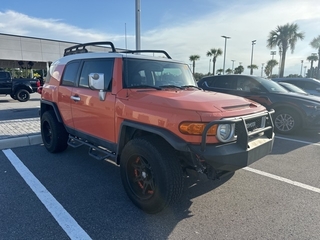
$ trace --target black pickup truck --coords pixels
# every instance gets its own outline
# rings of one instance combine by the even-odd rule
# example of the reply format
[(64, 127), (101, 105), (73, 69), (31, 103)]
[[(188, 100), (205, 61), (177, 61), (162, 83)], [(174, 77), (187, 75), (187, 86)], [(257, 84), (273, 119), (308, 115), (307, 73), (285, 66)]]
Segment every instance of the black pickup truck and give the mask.
[(36, 92), (37, 92), (37, 88), (41, 85), (42, 85), (39, 79), (25, 78), (21, 78), (13, 79), (10, 73), (11, 72), (4, 71), (0, 71), (0, 95), (9, 95), (15, 100), (17, 100), (21, 102), (25, 102), (29, 100), (30, 98), (30, 94)]

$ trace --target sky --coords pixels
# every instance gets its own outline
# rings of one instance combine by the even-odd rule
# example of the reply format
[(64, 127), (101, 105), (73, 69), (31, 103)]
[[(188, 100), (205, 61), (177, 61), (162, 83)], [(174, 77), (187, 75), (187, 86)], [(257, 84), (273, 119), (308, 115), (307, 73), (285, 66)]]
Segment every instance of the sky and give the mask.
[[(310, 68), (310, 62), (305, 59), (317, 51), (310, 46), (310, 42), (320, 35), (320, 0), (227, 0), (164, 0), (160, 1), (150, 0), (140, 0), (141, 11), (140, 16), (141, 49), (160, 49), (165, 50), (175, 59), (190, 64), (189, 57), (193, 55), (199, 55), (200, 59), (196, 63), (196, 72), (206, 74), (212, 70), (212, 64), (206, 54), (212, 48), (220, 48), (225, 53), (217, 58), (216, 69), (223, 68), (224, 54), (225, 54), (225, 69), (239, 66), (240, 62), (244, 69), (244, 74), (250, 74), (250, 70), (246, 67), (251, 64), (251, 56), (253, 52), (253, 63), (259, 67), (253, 74), (261, 77), (261, 66), (272, 58), (271, 51), (276, 51), (275, 60), (280, 61), (278, 49), (270, 49), (266, 46), (269, 33), (278, 27), (292, 22), (299, 26), (299, 32), (304, 32), (305, 38), (297, 42), (294, 52), (288, 51), (284, 75), (295, 74), (305, 73), (305, 69)], [(88, 1), (62, 0), (49, 1), (20, 0), (2, 1), (0, 5), (0, 33), (81, 43), (97, 41), (112, 41), (116, 48), (136, 49), (136, 9), (135, 0), (92, 0)], [(227, 36), (231, 38), (226, 41), (220, 36)], [(252, 51), (252, 40), (256, 41)]]

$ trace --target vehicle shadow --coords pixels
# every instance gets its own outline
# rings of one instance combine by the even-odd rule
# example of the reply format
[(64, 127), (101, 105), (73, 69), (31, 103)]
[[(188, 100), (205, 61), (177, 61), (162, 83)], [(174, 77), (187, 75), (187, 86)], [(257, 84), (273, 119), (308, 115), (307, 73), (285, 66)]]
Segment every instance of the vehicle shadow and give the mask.
[[(167, 239), (177, 224), (187, 218), (193, 217), (191, 210), (192, 200), (217, 188), (229, 180), (234, 175), (231, 174), (220, 180), (213, 181), (205, 178), (198, 179), (196, 175), (191, 175), (185, 179), (185, 190), (180, 200), (172, 206), (157, 214), (147, 214), (136, 207), (127, 196), (122, 185), (120, 175), (120, 171), (118, 166), (107, 161), (98, 161), (87, 155), (88, 147), (82, 147), (74, 149), (70, 147), (63, 153), (55, 154), (49, 154), (41, 144), (25, 158), (24, 163), (36, 176), (40, 181), (74, 218), (81, 226), (85, 226), (85, 231), (89, 234), (92, 239), (106, 239), (105, 236), (109, 239), (136, 239), (132, 236), (144, 236), (138, 239)], [(45, 156), (40, 160), (38, 156)], [(15, 150), (17, 152), (24, 148)]]
[(23, 119), (28, 118), (32, 118), (39, 117), (39, 108), (37, 107), (35, 108), (20, 108), (8, 109), (0, 110), (0, 121), (7, 120)]

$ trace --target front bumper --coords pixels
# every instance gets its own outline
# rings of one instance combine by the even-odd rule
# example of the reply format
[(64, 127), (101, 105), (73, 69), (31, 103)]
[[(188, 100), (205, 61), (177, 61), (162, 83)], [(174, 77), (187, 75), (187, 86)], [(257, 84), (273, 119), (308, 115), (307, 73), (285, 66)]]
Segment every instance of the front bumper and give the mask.
[(247, 148), (245, 149), (239, 144), (236, 142), (231, 143), (217, 146), (212, 145), (206, 147), (205, 151), (201, 151), (201, 146), (189, 145), (191, 151), (197, 154), (201, 160), (203, 160), (212, 167), (217, 170), (226, 171), (235, 171), (242, 168), (247, 166), (269, 154), (272, 150), (274, 141), (274, 132), (271, 138), (264, 136), (253, 140), (249, 142)]
[[(235, 171), (247, 166), (269, 154), (272, 150), (274, 141), (274, 128), (271, 115), (275, 112), (273, 111), (243, 117), (231, 120), (221, 120), (212, 122), (208, 124), (203, 134), (201, 145), (189, 144), (190, 151), (196, 154), (201, 163), (203, 161), (215, 169), (221, 171)], [(235, 141), (228, 143), (218, 145), (214, 144), (206, 144), (206, 139), (207, 131), (212, 125), (221, 123), (236, 123), (237, 137)], [(266, 117), (267, 121), (263, 128), (251, 129), (247, 128), (248, 122), (257, 121), (262, 117)]]

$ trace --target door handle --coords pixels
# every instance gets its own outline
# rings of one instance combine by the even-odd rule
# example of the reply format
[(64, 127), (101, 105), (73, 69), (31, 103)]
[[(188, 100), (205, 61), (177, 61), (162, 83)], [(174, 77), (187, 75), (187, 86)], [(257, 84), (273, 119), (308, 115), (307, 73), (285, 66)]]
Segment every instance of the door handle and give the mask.
[(71, 96), (71, 99), (75, 101), (76, 101), (76, 102), (81, 100), (79, 96), (75, 95), (76, 96)]

